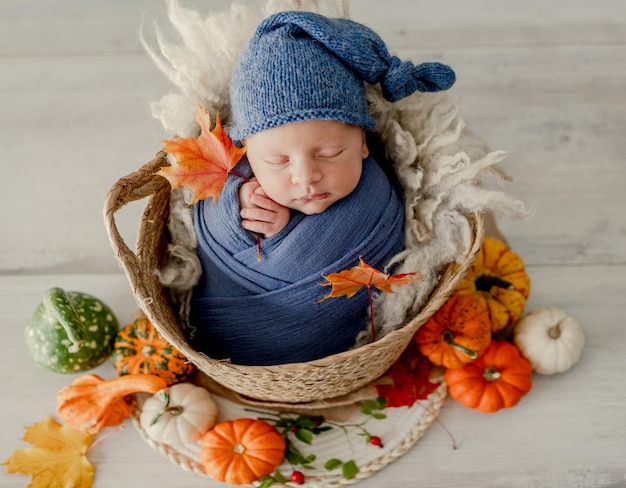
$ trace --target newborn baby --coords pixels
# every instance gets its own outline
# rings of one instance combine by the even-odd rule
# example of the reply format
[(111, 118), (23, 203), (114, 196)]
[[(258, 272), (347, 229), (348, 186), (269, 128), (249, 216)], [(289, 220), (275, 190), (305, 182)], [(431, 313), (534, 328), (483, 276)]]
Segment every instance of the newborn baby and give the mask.
[[(244, 365), (270, 365), (314, 360), (349, 349), (368, 322), (369, 299), (365, 289), (348, 299), (341, 297), (318, 302), (326, 293), (324, 276), (352, 268), (361, 259), (381, 271), (403, 247), (404, 204), (387, 177), (369, 153), (364, 132), (376, 126), (368, 111), (363, 82), (380, 82), (385, 97), (393, 102), (418, 90), (431, 91), (449, 88), (455, 76), (447, 66), (431, 63), (414, 66), (389, 55), (381, 39), (367, 27), (344, 19), (331, 19), (308, 12), (285, 12), (273, 15), (261, 23), (238, 60), (231, 82), (231, 120), (227, 129), (232, 140), (247, 147), (247, 156), (235, 169), (238, 176), (231, 174), (217, 202), (200, 200), (194, 207), (194, 219), (203, 274), (191, 302), (192, 346), (214, 358)], [(262, 235), (259, 260), (258, 235)]]

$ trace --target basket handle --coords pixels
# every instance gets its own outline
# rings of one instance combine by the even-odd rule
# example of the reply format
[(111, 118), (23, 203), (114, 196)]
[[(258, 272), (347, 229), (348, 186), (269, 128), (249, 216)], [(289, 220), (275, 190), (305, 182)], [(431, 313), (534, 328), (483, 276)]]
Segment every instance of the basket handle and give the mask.
[[(156, 278), (154, 271), (159, 267), (159, 255), (153, 251), (163, 239), (163, 234), (169, 213), (169, 197), (171, 190), (170, 184), (166, 179), (155, 174), (160, 168), (168, 165), (165, 151), (161, 151), (156, 154), (155, 158), (145, 164), (138, 170), (118, 180), (107, 193), (103, 210), (105, 223), (110, 242), (118, 260), (122, 265), (130, 282), (135, 290), (145, 287), (146, 283)], [(120, 234), (115, 221), (115, 213), (127, 204), (134, 201), (140, 200), (146, 197), (150, 197), (145, 207), (137, 237), (137, 253), (133, 252), (125, 242)]]

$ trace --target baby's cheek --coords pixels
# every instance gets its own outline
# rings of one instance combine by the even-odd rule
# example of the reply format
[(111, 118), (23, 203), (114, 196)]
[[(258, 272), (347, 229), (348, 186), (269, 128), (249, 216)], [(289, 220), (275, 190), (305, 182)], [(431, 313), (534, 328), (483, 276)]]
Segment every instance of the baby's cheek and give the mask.
[(286, 206), (285, 203), (289, 201), (287, 197), (288, 192), (286, 187), (282, 187), (279, 182), (269, 182), (265, 185), (261, 184), (261, 187), (268, 198), (281, 205)]

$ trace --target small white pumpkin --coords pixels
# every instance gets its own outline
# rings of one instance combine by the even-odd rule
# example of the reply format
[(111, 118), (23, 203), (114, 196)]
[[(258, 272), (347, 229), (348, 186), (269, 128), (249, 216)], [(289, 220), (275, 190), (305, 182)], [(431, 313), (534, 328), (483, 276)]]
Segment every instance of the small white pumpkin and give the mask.
[(199, 441), (204, 434), (214, 426), (217, 420), (218, 408), (211, 394), (204, 388), (188, 383), (178, 383), (158, 392), (145, 400), (143, 404), (140, 416), (140, 425), (151, 439), (167, 444), (173, 447), (182, 447), (191, 445)]
[(529, 360), (535, 372), (548, 375), (563, 372), (569, 369), (579, 360), (585, 341), (585, 337), (579, 322), (567, 314), (562, 310), (555, 307), (542, 307), (532, 311), (520, 319), (515, 325), (513, 339), (523, 355)]

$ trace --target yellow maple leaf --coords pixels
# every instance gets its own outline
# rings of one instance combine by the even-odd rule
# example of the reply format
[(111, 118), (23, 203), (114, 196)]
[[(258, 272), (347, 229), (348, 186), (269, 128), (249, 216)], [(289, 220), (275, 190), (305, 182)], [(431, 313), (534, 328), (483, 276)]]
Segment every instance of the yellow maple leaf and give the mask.
[(199, 105), (196, 120), (202, 129), (198, 138), (180, 138), (164, 141), (164, 150), (176, 158), (177, 164), (161, 168), (157, 173), (168, 180), (173, 190), (183, 186), (189, 188), (193, 194), (191, 204), (211, 197), (216, 202), (232, 169), (246, 152), (245, 146), (241, 148), (236, 147), (229, 137), (223, 130), (218, 114), (216, 114), (216, 125), (212, 132), (210, 115)]
[(96, 469), (85, 456), (93, 440), (94, 436), (77, 430), (70, 426), (60, 424), (51, 417), (46, 417), (42, 422), (36, 423), (25, 429), (24, 441), (30, 443), (33, 447), (17, 450), (3, 463), (8, 473), (20, 473), (33, 476), (31, 482), (26, 488), (91, 488)]

